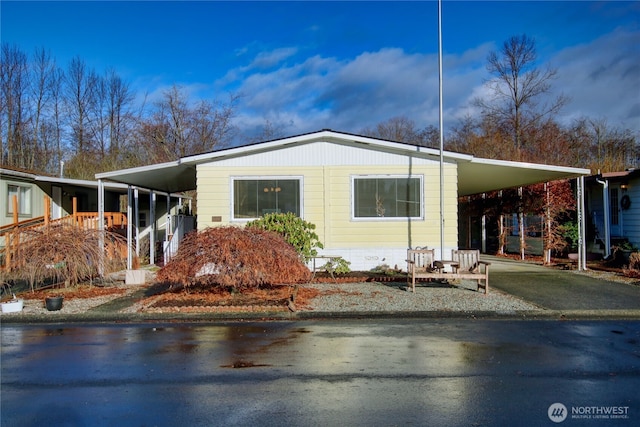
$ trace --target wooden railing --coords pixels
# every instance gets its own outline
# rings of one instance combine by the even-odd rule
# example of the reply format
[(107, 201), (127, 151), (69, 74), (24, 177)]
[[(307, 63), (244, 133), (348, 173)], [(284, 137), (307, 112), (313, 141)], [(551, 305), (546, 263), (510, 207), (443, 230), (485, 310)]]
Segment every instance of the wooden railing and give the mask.
[[(12, 259), (15, 255), (21, 242), (25, 241), (26, 232), (47, 226), (59, 224), (72, 225), (88, 230), (99, 229), (99, 213), (95, 212), (77, 212), (77, 199), (73, 198), (73, 210), (72, 214), (58, 219), (51, 219), (50, 198), (45, 195), (45, 215), (40, 217), (32, 218), (27, 220), (19, 221), (17, 215), (18, 209), (16, 196), (14, 196), (13, 205), (14, 219), (13, 223), (0, 227), (0, 244), (2, 243), (1, 239), (4, 238), (4, 246), (0, 246), (0, 268), (10, 268)], [(119, 212), (104, 212), (105, 229), (112, 230), (125, 229), (127, 224), (127, 219), (126, 214)]]

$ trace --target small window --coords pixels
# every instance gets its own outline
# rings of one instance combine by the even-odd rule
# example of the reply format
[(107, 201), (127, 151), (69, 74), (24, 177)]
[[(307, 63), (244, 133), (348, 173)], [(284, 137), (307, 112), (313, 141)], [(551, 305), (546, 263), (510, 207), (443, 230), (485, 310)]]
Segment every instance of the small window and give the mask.
[(374, 177), (369, 176), (365, 177), (352, 177), (353, 199), (353, 218), (379, 219), (394, 218), (422, 218), (423, 207), (422, 202), (423, 186), (422, 177), (398, 177), (388, 176)]
[(292, 213), (301, 217), (302, 205), (301, 178), (262, 178), (258, 179), (248, 178), (234, 178), (232, 187), (233, 195), (233, 206), (232, 219), (237, 220), (249, 220), (261, 217), (268, 213)]
[(147, 213), (145, 212), (139, 212), (138, 219), (138, 226), (141, 228), (146, 228), (147, 226)]
[(17, 196), (18, 204), (18, 215), (31, 215), (32, 211), (31, 200), (31, 187), (8, 184), (8, 193), (7, 214), (13, 214), (13, 196)]
[(619, 225), (619, 195), (618, 188), (610, 188), (610, 221), (611, 225), (615, 225), (615, 226)]

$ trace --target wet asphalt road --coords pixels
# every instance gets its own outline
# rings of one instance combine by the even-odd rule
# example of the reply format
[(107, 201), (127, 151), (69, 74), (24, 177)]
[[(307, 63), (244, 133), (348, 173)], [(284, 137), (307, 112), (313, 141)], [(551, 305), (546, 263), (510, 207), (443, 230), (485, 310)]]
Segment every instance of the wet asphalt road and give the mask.
[[(70, 325), (1, 325), (1, 426), (154, 426), (235, 425), (258, 426), (411, 426), (578, 425), (599, 426), (640, 424), (640, 321), (537, 321), (457, 319), (441, 320), (345, 320), (200, 324)], [(562, 424), (552, 422), (547, 412), (553, 403), (563, 403), (569, 413)], [(616, 418), (572, 418), (571, 413), (595, 410), (617, 412)]]

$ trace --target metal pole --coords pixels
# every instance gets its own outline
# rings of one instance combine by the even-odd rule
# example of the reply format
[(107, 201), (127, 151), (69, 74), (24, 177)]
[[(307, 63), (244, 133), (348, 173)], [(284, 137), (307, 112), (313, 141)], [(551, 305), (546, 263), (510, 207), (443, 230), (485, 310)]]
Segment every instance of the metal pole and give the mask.
[(438, 0), (438, 43), (439, 85), (439, 126), (440, 148), (439, 164), (440, 164), (439, 172), (440, 176), (440, 248), (441, 252), (440, 255), (441, 259), (444, 259), (444, 227), (445, 223), (444, 214), (444, 157), (443, 153), (444, 149), (443, 124), (443, 81), (442, 48), (442, 21), (441, 17), (442, 13), (442, 0)]

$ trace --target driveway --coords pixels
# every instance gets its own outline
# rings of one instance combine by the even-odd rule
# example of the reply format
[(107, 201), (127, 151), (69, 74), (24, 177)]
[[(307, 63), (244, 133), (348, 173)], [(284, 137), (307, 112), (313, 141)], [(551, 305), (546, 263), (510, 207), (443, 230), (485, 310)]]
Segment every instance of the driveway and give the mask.
[(491, 262), (490, 273), (490, 287), (508, 293), (544, 308), (554, 310), (640, 310), (640, 286), (602, 280), (572, 271), (554, 269), (534, 264), (483, 255), (483, 259)]

